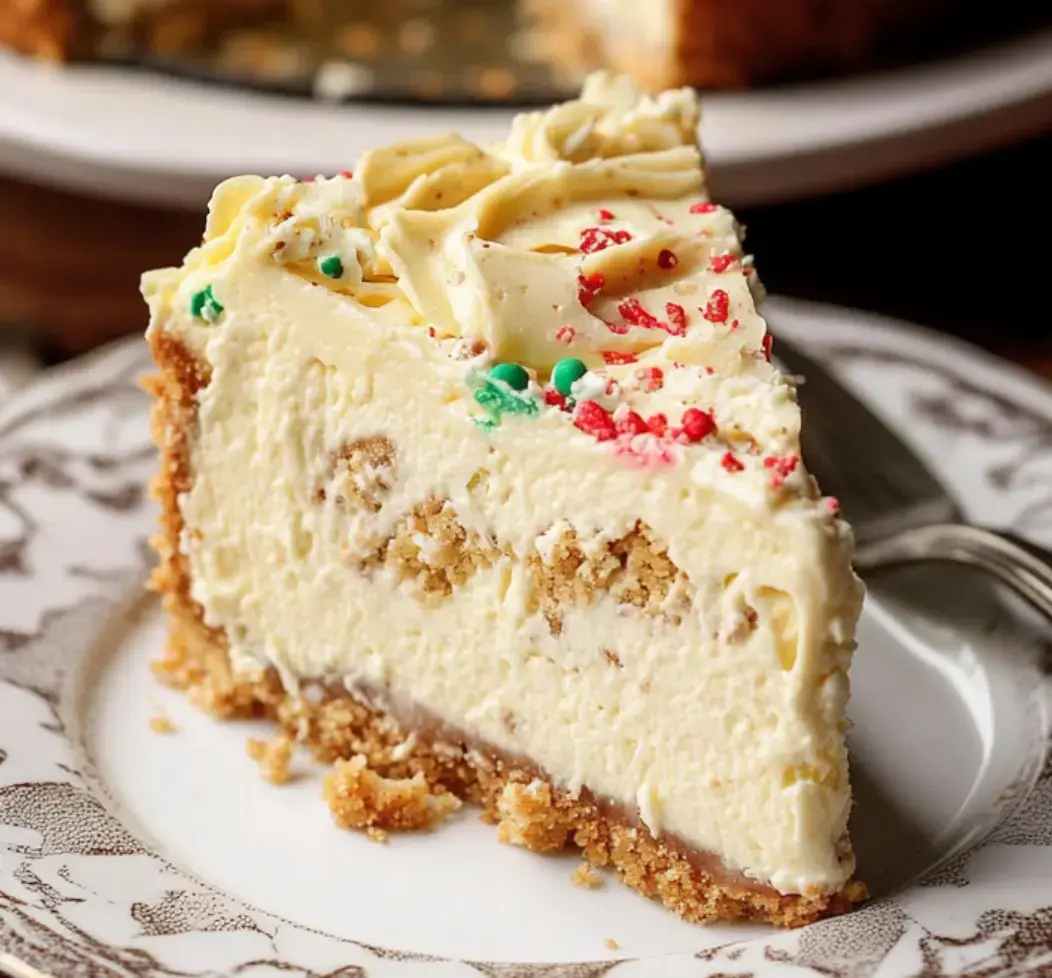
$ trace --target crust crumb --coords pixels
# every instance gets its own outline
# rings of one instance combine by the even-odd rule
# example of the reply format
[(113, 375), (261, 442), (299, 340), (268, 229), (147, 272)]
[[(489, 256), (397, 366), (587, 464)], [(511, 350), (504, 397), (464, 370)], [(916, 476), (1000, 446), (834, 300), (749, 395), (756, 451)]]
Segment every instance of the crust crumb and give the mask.
[(616, 950), (620, 949), (619, 943), (613, 938), (609, 937), (604, 940), (604, 946), (611, 950)]
[(683, 605), (689, 601), (691, 590), (687, 577), (670, 559), (666, 549), (657, 542), (650, 528), (638, 521), (631, 530), (619, 538), (598, 543), (580, 540), (575, 529), (567, 524), (552, 527), (545, 535), (545, 546), (527, 558), (534, 602), (547, 619), (553, 634), (560, 634), (563, 613), (574, 607), (586, 606), (605, 593), (622, 605), (629, 606), (646, 615), (666, 618), (673, 623), (678, 623)]
[(535, 779), (528, 784), (513, 782), (505, 784), (497, 800), (499, 840), (503, 843), (522, 846), (536, 852), (552, 852), (561, 850), (566, 846), (571, 828), (569, 821), (564, 818), (554, 805), (550, 785)]
[(450, 500), (433, 498), (420, 504), (409, 514), (388, 545), (387, 560), (392, 563), (401, 579), (415, 579), (419, 588), (425, 594), (449, 597), (455, 589), (468, 581), (476, 571), (489, 567), (499, 556), (497, 548), (463, 526), (458, 519)]
[[(399, 581), (415, 582), (417, 596), (421, 601), (450, 597), (455, 589), (463, 585), (478, 571), (490, 567), (502, 554), (492, 542), (463, 527), (450, 500), (432, 497), (416, 505), (400, 519), (391, 536), (385, 539), (365, 533), (358, 537), (346, 557), (348, 564), (368, 578), (380, 566), (390, 567)], [(339, 508), (365, 508), (372, 512), (379, 512), (382, 498), (373, 494), (372, 484), (364, 481), (368, 473), (349, 469), (341, 473), (341, 487), (332, 491), (333, 503)], [(318, 489), (314, 500), (321, 505), (331, 497), (328, 489)], [(361, 461), (362, 455), (341, 455), (339, 465), (351, 465), (349, 459)]]
[(337, 761), (331, 774), (324, 781), (324, 796), (336, 824), (344, 829), (361, 829), (375, 841), (384, 841), (389, 831), (427, 830), (461, 807), (460, 800), (447, 792), (433, 793), (422, 772), (417, 772), (412, 778), (394, 779), (381, 776), (369, 768), (367, 758), (360, 753), (348, 760)]
[(393, 444), (386, 436), (378, 435), (343, 445), (331, 458), (331, 486), (317, 490), (317, 499), (322, 502), (331, 495), (336, 505), (351, 509), (364, 509), (373, 513), (379, 512), (387, 494), (394, 485), (396, 452)]
[(261, 777), (265, 780), (276, 785), (285, 784), (291, 780), (289, 768), (293, 750), (293, 741), (286, 736), (280, 735), (269, 740), (262, 740), (251, 738), (247, 741), (247, 754), (258, 763)]
[(163, 714), (158, 714), (149, 719), (149, 727), (154, 733), (163, 734), (171, 734), (177, 732), (177, 728), (168, 716)]
[(571, 881), (574, 885), (589, 889), (600, 888), (603, 884), (603, 880), (592, 868), (589, 864), (585, 862), (580, 865), (571, 877)]

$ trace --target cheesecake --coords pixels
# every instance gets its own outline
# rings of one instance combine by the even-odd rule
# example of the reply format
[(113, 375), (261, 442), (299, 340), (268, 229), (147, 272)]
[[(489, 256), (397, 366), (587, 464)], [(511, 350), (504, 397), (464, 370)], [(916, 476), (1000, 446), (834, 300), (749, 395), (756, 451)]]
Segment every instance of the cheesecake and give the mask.
[(851, 568), (852, 534), (800, 461), (800, 416), (793, 385), (771, 362), (771, 338), (757, 307), (762, 291), (733, 214), (709, 199), (697, 136), (700, 109), (691, 90), (643, 95), (628, 78), (595, 74), (574, 101), (516, 117), (505, 140), (481, 147), (454, 135), (420, 137), (366, 153), (352, 171), (311, 180), (243, 175), (223, 182), (212, 195), (203, 241), (179, 266), (145, 274), (149, 343), (160, 370), (149, 382), (161, 469), (154, 488), (162, 507), (155, 586), (169, 614), (170, 640), (157, 672), (218, 717), (271, 717), (283, 743), (333, 766), (323, 791), (338, 824), (375, 834), (432, 825), (474, 802), (503, 841), (543, 852), (573, 848), (690, 921), (754, 919), (792, 927), (847, 909), (862, 897), (847, 832), (851, 800), (845, 739), (848, 674), (863, 589)]

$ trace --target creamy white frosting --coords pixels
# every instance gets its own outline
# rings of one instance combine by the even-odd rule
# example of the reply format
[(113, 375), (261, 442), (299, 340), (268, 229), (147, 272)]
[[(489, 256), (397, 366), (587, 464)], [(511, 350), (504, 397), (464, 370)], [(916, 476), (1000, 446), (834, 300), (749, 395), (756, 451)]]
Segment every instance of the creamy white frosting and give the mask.
[[(178, 338), (211, 366), (192, 449), (193, 487), (181, 501), (193, 590), (209, 624), (224, 628), (239, 666), (275, 665), (287, 682), (322, 676), (381, 686), (511, 753), (528, 755), (565, 786), (583, 786), (637, 808), (646, 821), (789, 893), (840, 887), (853, 868), (840, 849), (850, 802), (843, 738), (847, 675), (861, 590), (850, 569), (851, 540), (798, 462), (800, 416), (791, 384), (767, 362), (755, 281), (729, 212), (706, 205), (694, 96), (684, 90), (646, 99), (624, 82), (599, 76), (578, 101), (518, 118), (506, 143), (485, 150), (453, 137), (423, 139), (367, 154), (354, 175), (309, 183), (244, 176), (222, 184), (213, 196), (204, 244), (179, 268), (150, 273), (144, 281), (154, 330)], [(533, 554), (548, 563), (562, 533), (571, 527), (586, 552), (601, 554), (641, 520), (688, 581), (672, 587), (656, 616), (604, 597), (563, 611), (562, 631), (555, 635), (538, 609), (523, 560)], [(447, 499), (458, 521), (489, 548), (490, 561), (443, 598), (427, 597), (385, 565), (359, 570), (420, 502)], [(565, 356), (580, 357), (590, 369), (572, 393), (613, 410), (613, 417), (667, 415), (669, 434), (636, 433), (601, 441), (573, 425), (582, 416), (544, 403), (551, 367)], [(392, 469), (357, 476), (382, 502), (379, 508), (338, 505), (332, 458), (346, 444), (378, 436), (389, 438), (397, 453)], [(492, 427), (473, 396), (493, 362), (514, 359), (530, 370), (529, 412), (502, 415)], [(697, 441), (678, 432), (688, 407), (711, 413), (717, 429)], [(632, 326), (621, 310), (630, 299), (662, 325)], [(208, 287), (219, 308), (194, 317), (195, 297)], [(602, 353), (635, 356), (636, 362), (606, 365)], [(581, 241), (611, 243), (584, 255)]]

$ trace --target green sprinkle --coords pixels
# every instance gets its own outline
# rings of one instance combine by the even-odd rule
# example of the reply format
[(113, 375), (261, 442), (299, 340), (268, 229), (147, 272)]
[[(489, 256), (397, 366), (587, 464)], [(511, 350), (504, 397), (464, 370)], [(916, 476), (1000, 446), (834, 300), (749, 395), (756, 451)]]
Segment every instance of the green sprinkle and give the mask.
[[(507, 382), (496, 382), (492, 379), (485, 381), (484, 385), (474, 393), (474, 400), (487, 412), (488, 420), (478, 422), (484, 428), (491, 429), (499, 425), (502, 417), (507, 414), (526, 415), (537, 415), (538, 407), (533, 397), (520, 394), (510, 388)], [(495, 380), (500, 381), (498, 376)]]
[(525, 368), (514, 362), (497, 363), (490, 371), (489, 376), (494, 380), (501, 381), (513, 390), (522, 391), (526, 389), (529, 383), (529, 376)]
[(190, 303), (190, 310), (192, 315), (209, 323), (215, 323), (225, 309), (215, 296), (211, 283), (203, 289), (193, 294)]
[(583, 376), (587, 371), (585, 364), (579, 358), (566, 358), (555, 364), (552, 374), (552, 382), (558, 392), (566, 397), (570, 396), (573, 384)]
[(322, 274), (333, 279), (338, 279), (342, 277), (344, 272), (344, 267), (341, 258), (337, 255), (332, 255), (319, 260), (318, 267)]

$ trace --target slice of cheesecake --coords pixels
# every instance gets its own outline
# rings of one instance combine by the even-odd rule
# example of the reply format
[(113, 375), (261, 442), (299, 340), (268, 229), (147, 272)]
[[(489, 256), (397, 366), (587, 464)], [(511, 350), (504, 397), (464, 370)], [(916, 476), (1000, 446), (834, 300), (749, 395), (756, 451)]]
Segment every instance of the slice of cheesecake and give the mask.
[(220, 716), (266, 715), (335, 768), (326, 790), (338, 822), (375, 831), (428, 824), (465, 798), (482, 804), (505, 840), (543, 851), (571, 845), (690, 920), (754, 918), (792, 926), (846, 909), (861, 896), (846, 831), (850, 800), (845, 742), (848, 672), (862, 590), (851, 569), (851, 534), (800, 464), (800, 417), (792, 384), (769, 363), (770, 339), (755, 306), (760, 289), (731, 213), (708, 200), (696, 135), (698, 104), (687, 90), (644, 98), (627, 80), (593, 76), (578, 101), (517, 117), (505, 142), (484, 149), (455, 137), (417, 139), (366, 154), (355, 171), (325, 180), (243, 177), (223, 182), (212, 199), (204, 241), (179, 268), (150, 272), (143, 281), (152, 316), (148, 337), (157, 361), (155, 431), (164, 462), (156, 490), (164, 507), (156, 582), (171, 616), (171, 640), (161, 672)]

